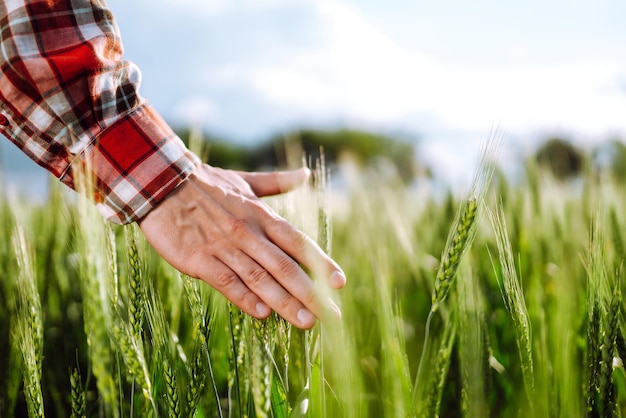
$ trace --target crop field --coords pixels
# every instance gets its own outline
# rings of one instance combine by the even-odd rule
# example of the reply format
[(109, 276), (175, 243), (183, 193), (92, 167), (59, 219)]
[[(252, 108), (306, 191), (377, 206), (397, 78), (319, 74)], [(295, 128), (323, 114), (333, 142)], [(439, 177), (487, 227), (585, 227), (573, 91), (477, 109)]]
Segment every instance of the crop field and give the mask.
[(626, 354), (623, 268), (626, 228), (626, 188), (600, 173), (589, 172), (574, 182), (559, 182), (531, 164), (522, 179), (509, 180), (483, 159), (465, 193), (440, 195), (419, 186), (407, 188), (391, 169), (381, 164), (362, 168), (346, 163), (341, 166), (342, 187), (329, 187), (324, 166), (317, 164), (314, 184), (267, 201), (274, 209), (312, 237), (342, 265), (349, 282), (340, 292), (319, 287), (343, 309), (342, 321), (318, 323), (311, 331), (301, 331), (274, 316), (262, 322), (245, 316), (205, 283), (178, 274), (147, 245), (135, 224), (123, 227), (107, 224), (88, 201), (53, 184), (46, 202), (37, 204), (0, 194), (0, 417), (24, 416), (75, 417), (492, 417), (615, 417), (626, 414), (626, 375), (622, 360)]

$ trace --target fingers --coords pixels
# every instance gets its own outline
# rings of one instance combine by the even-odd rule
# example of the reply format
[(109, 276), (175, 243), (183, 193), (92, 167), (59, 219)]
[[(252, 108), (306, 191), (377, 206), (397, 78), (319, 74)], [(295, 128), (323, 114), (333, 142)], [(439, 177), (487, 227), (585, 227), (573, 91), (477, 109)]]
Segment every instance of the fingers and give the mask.
[(245, 172), (237, 172), (249, 184), (256, 195), (260, 197), (273, 195), (283, 193), (292, 190), (306, 182), (310, 177), (311, 173), (308, 168), (301, 168), (296, 170), (279, 172), (267, 172), (269, 173), (255, 172), (251, 173)]
[(213, 257), (207, 260), (204, 272), (200, 278), (205, 281), (221, 293), (230, 300), (244, 312), (258, 319), (262, 319), (267, 317), (271, 314), (272, 309), (242, 282), (238, 273), (232, 270), (221, 261)]
[[(337, 306), (332, 301), (322, 302), (318, 287), (294, 259), (283, 250), (270, 241), (261, 230), (244, 225), (229, 235), (238, 243), (231, 251), (222, 252), (217, 256), (223, 263), (231, 268), (241, 279), (246, 286), (282, 317), (299, 328), (307, 329), (313, 326), (317, 318), (324, 319), (340, 318), (341, 314)], [(281, 222), (270, 216), (268, 222)]]
[(276, 246), (281, 248), (292, 258), (303, 265), (310, 270), (313, 276), (325, 280), (333, 289), (340, 289), (345, 285), (346, 281), (345, 275), (339, 265), (322, 250), (313, 240), (284, 220), (278, 219), (266, 226), (266, 233), (268, 237)]
[[(248, 288), (257, 295), (278, 314), (297, 327), (307, 329), (315, 325), (316, 318), (322, 316), (324, 307), (316, 299), (316, 290), (313, 284), (295, 262), (283, 253), (282, 257), (291, 261), (295, 265), (289, 267), (289, 274), (280, 276), (272, 273), (270, 269), (260, 264), (242, 251), (225, 254), (224, 263), (231, 266)], [(279, 283), (275, 277), (283, 277), (283, 283)], [(260, 261), (267, 261), (263, 255), (260, 258), (257, 254), (257, 259), (263, 259)], [(304, 303), (308, 304), (312, 309), (308, 308)]]
[(246, 285), (280, 315), (293, 324), (301, 328), (309, 328), (314, 325), (316, 318), (324, 319), (341, 318), (341, 311), (330, 299), (322, 298), (318, 286), (301, 267), (299, 262), (316, 277), (322, 278), (335, 289), (345, 286), (346, 278), (340, 267), (317, 246), (315, 242), (283, 220), (274, 218), (268, 224), (265, 231), (268, 239), (244, 239), (245, 245), (241, 248), (250, 258), (227, 259), (223, 261), (229, 265), (238, 273)]

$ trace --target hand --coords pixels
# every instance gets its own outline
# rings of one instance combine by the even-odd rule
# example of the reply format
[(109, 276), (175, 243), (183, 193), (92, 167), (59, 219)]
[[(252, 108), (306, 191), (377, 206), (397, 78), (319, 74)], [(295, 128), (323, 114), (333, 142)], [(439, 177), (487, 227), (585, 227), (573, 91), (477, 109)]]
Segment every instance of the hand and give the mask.
[(326, 278), (332, 288), (338, 289), (344, 286), (346, 279), (340, 267), (318, 247), (316, 243), (279, 216), (258, 197), (278, 194), (290, 190), (306, 181), (311, 173), (306, 169), (284, 172), (262, 173), (244, 173), (202, 165), (180, 186), (138, 223), (145, 237), (160, 255), (174, 267), (183, 273), (203, 280), (219, 291), (247, 314), (260, 319), (269, 316), (273, 310), (297, 327), (308, 329), (330, 309), (340, 316), (340, 310), (329, 300), (322, 300), (314, 283), (300, 266), (300, 264), (318, 276)]

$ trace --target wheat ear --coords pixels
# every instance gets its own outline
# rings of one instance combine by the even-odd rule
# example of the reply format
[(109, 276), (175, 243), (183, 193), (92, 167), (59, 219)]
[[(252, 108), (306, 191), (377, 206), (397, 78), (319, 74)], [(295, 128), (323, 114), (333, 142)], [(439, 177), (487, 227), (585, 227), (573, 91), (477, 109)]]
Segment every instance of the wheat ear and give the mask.
[(495, 234), (502, 274), (502, 278), (498, 282), (507, 310), (513, 321), (516, 335), (516, 342), (520, 359), (525, 389), (530, 408), (533, 411), (533, 401), (535, 392), (534, 371), (532, 352), (532, 339), (531, 324), (520, 280), (516, 271), (511, 243), (508, 237), (507, 227), (505, 222), (502, 203), (495, 213), (488, 210), (488, 212)]
[(22, 354), (24, 367), (23, 371), (24, 391), (30, 417), (44, 417), (43, 393), (41, 388), (43, 343), (43, 326), (41, 302), (37, 288), (32, 258), (26, 242), (23, 230), (19, 226), (14, 229), (13, 244), (19, 268), (18, 287), (17, 285), (19, 300), (17, 318), (17, 337)]
[(431, 299), (431, 308), (426, 321), (424, 342), (413, 389), (413, 406), (416, 405), (419, 395), (419, 386), (424, 362), (428, 352), (430, 329), (433, 316), (438, 311), (452, 288), (458, 267), (463, 257), (472, 245), (475, 235), (479, 218), (479, 207), (483, 200), (493, 176), (494, 166), (490, 160), (496, 155), (502, 140), (501, 134), (497, 130), (491, 133), (481, 152), (477, 170), (471, 185), (469, 196), (462, 204), (456, 216), (448, 235), (446, 244), (444, 248), (436, 277)]
[(84, 390), (81, 379), (80, 373), (78, 369), (74, 368), (71, 372), (70, 376), (71, 398), (71, 418), (82, 418), (86, 417), (86, 400)]

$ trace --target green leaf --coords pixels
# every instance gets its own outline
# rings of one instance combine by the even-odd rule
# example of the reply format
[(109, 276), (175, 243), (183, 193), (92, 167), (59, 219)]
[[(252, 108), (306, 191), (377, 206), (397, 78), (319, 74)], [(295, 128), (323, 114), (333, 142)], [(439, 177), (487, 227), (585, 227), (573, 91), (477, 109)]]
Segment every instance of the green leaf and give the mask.
[(285, 389), (281, 380), (274, 374), (272, 378), (271, 391), (271, 402), (272, 414), (274, 418), (287, 418), (288, 414), (288, 407), (286, 393)]

